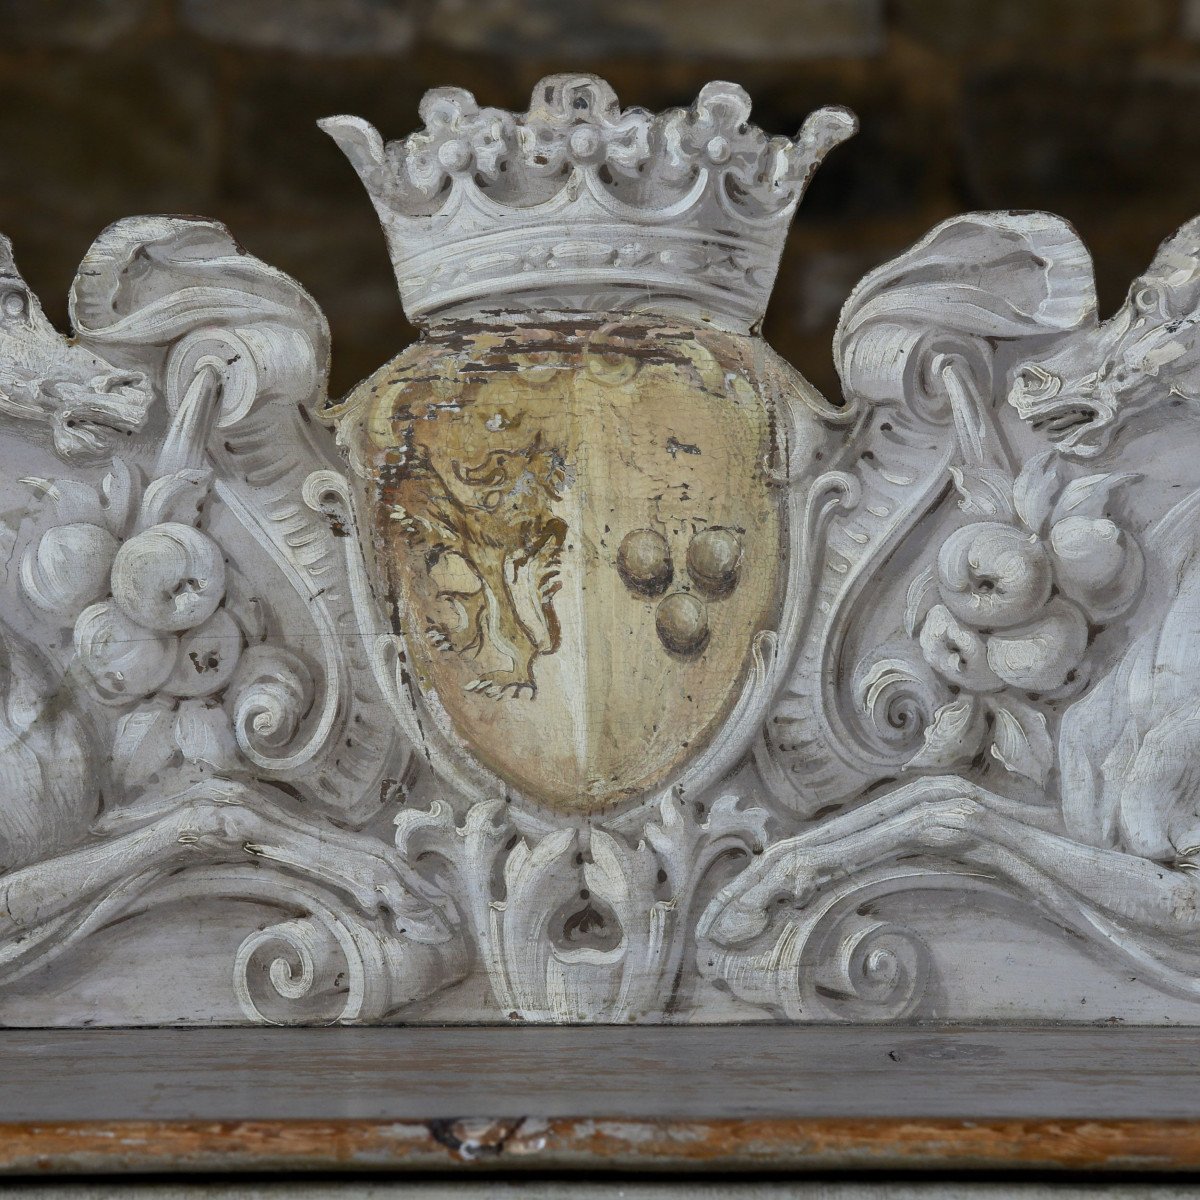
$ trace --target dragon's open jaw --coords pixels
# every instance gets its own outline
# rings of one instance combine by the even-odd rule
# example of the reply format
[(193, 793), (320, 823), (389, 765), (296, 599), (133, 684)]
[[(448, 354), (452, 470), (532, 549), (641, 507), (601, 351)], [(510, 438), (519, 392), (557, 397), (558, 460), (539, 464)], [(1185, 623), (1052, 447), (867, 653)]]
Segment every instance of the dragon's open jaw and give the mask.
[(1052, 411), (1043, 411), (1029, 419), (1029, 423), (1036, 432), (1043, 433), (1052, 441), (1062, 444), (1073, 445), (1086, 431), (1086, 427), (1100, 421), (1100, 414), (1096, 408), (1085, 403), (1076, 402), (1055, 406)]
[(1061, 378), (1033, 364), (1021, 369), (1009, 393), (1008, 400), (1020, 418), (1036, 432), (1044, 436), (1062, 451), (1084, 457), (1089, 457), (1099, 452), (1107, 442), (1113, 412), (1096, 396), (1094, 386), (1086, 386), (1063, 393)]

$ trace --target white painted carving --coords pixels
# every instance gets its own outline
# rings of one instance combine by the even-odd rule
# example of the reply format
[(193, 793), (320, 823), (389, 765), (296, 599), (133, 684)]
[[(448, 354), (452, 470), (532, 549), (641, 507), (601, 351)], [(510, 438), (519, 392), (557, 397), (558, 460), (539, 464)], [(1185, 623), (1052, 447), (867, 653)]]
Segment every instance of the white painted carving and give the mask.
[(471, 93), (455, 88), (434, 89), (422, 101), (423, 130), (386, 147), (376, 129), (357, 117), (332, 117), (321, 122), (359, 171), (386, 231), (406, 312), (416, 322), (478, 312), (503, 296), (505, 311), (621, 311), (653, 299), (653, 310), (721, 324), (744, 332), (762, 315), (773, 284), (786, 231), (805, 188), (826, 152), (857, 130), (855, 118), (844, 108), (827, 108), (814, 113), (796, 138), (768, 138), (748, 121), (751, 103), (742, 88), (726, 83), (707, 84), (691, 108), (654, 116), (640, 109), (621, 110), (611, 88), (593, 75), (549, 77), (534, 89), (530, 111), (522, 115), (479, 107)]
[[(595, 609), (566, 606), (577, 534), (556, 515), (577, 469), (543, 441), (510, 445), (514, 416), (498, 402), (487, 456), (455, 466), (438, 503), (466, 506), (457, 541), (428, 537), (435, 520), (384, 496), (375, 451), (395, 474), (439, 469), (361, 408), (395, 364), (337, 410), (346, 462), (322, 425), (330, 344), (325, 319), (300, 285), (245, 253), (215, 222), (134, 218), (105, 230), (82, 263), (71, 294), (72, 341), (50, 328), (3, 243), (0, 255), (0, 442), (6, 571), (0, 581), (0, 1019), (87, 1021), (64, 978), (111, 978), (114, 929), (143, 930), (142, 959), (179, 954), (176, 935), (200, 914), (231, 941), (201, 1008), (160, 1004), (164, 1019), (311, 1022), (480, 1018), (588, 1021), (1011, 1015), (1013, 1003), (968, 996), (969, 969), (947, 953), (1008, 920), (1014, 941), (991, 946), (994, 977), (1038, 940), (1110, 982), (1117, 1016), (1144, 1016), (1146, 988), (1195, 1020), (1200, 822), (1200, 468), (1193, 406), (1200, 401), (1200, 221), (1168, 240), (1115, 317), (1098, 320), (1090, 257), (1066, 222), (1045, 214), (982, 213), (951, 219), (854, 289), (834, 340), (845, 406), (828, 406), (750, 331), (767, 302), (788, 222), (820, 157), (854, 129), (844, 110), (821, 110), (793, 142), (755, 131), (740, 88), (712, 83), (687, 112), (623, 111), (601, 80), (565, 75), (539, 84), (527, 115), (482, 108), (458, 89), (429, 93), (422, 132), (390, 146), (354, 117), (324, 122), (361, 174), (386, 228), (405, 305), (435, 348), (455, 339), (564, 339), (516, 375), (535, 390), (578, 351), (591, 387), (626, 389), (645, 362), (703, 376), (710, 343), (749, 366), (726, 366), (727, 403), (771, 415), (754, 487), (779, 527), (780, 564), (746, 552), (755, 531), (731, 523), (616, 532), (594, 576), (657, 629), (663, 677), (713, 662), (757, 572), (777, 572), (724, 677), (723, 708), (652, 780), (570, 802), (537, 795), (537, 764), (512, 773), (461, 711), (519, 722), (552, 694), (552, 674)], [(446, 612), (435, 619), (387, 584), (380, 514), (420, 546)], [(483, 511), (529, 518), (495, 582), (467, 554), (475, 484)], [(470, 680), (461, 703), (421, 665), (432, 652), (509, 654), (512, 672)], [(586, 661), (575, 678), (585, 719), (633, 729), (626, 709), (594, 707)], [(688, 463), (698, 418), (679, 418), (668, 460)], [(678, 361), (662, 350), (671, 338), (703, 349)], [(550, 497), (536, 521), (519, 500)], [(103, 1020), (138, 1019), (115, 1002)]]

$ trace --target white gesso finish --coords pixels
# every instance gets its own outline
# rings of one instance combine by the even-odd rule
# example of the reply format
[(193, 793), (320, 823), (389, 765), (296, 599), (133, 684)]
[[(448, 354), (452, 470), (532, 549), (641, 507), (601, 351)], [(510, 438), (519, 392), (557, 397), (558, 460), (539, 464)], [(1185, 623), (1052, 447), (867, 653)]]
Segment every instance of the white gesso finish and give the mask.
[[(371, 593), (345, 465), (321, 424), (330, 349), (326, 320), (299, 284), (243, 252), (218, 223), (135, 217), (106, 229), (85, 257), (71, 292), (72, 341), (50, 327), (4, 244), (0, 252), (0, 497), (4, 569), (0, 610), (0, 1021), (13, 1026), (239, 1022), (1030, 1019), (1164, 1023), (1200, 1021), (1200, 437), (1200, 221), (1168, 239), (1113, 318), (1099, 321), (1090, 257), (1067, 222), (1046, 214), (981, 213), (950, 219), (854, 289), (832, 348), (845, 391), (835, 455), (816, 480), (778, 479), (791, 492), (786, 601), (778, 628), (759, 632), (756, 672), (718, 739), (698, 753), (686, 794), (656, 794), (589, 817), (590, 857), (564, 868), (580, 820), (479, 793), (473, 765), (446, 740), (437, 754), (413, 741), (429, 711), (397, 681), (396, 641)], [(710, 84), (692, 109), (655, 117), (620, 107), (601, 80), (558, 77), (534, 94), (590, 96), (589, 105), (498, 114), (454, 90), (430, 93), (427, 131), (392, 147), (350, 117), (327, 123), (362, 175), (385, 222), (410, 311), (456, 313), (532, 272), (522, 311), (592, 306), (652, 277), (684, 318), (744, 331), (766, 302), (787, 223), (820, 156), (854, 129), (844, 110), (822, 110), (794, 143), (748, 128), (744, 92)], [(683, 228), (691, 242), (728, 217), (731, 195), (771, 228), (735, 227), (720, 265), (662, 251)], [(587, 254), (557, 266), (521, 223), (545, 225), (549, 205), (573, 206)], [(554, 923), (584, 886), (608, 916), (604, 945), (573, 944)], [(625, 269), (601, 244), (640, 225), (643, 241)], [(503, 203), (484, 195), (500, 159), (531, 167), (505, 176)], [(477, 237), (533, 251), (527, 259), (478, 256)], [(449, 268), (421, 259), (419, 229), (433, 227)], [(744, 281), (718, 294), (704, 273), (718, 265)], [(595, 183), (605, 165), (619, 200)]]

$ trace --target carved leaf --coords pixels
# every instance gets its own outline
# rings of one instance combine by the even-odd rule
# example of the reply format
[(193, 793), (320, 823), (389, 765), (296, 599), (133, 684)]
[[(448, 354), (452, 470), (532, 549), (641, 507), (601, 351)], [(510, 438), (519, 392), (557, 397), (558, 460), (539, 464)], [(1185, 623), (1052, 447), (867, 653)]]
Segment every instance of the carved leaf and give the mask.
[(1029, 779), (1044, 787), (1054, 762), (1054, 751), (1044, 714), (1035, 708), (1014, 699), (1007, 699), (1004, 704), (995, 704), (992, 709), (994, 721), (992, 756), (1010, 772)]
[(44, 477), (25, 477), (20, 481), (34, 490), (35, 494), (43, 496), (52, 508), (56, 523), (80, 522), (103, 523), (103, 502), (94, 487), (79, 481), (66, 478), (52, 480)]
[(444, 845), (455, 833), (455, 822), (453, 810), (444, 800), (438, 799), (432, 802), (428, 809), (411, 808), (407, 807), (401, 809), (394, 818), (395, 833), (394, 838), (396, 849), (402, 858), (415, 859), (418, 853), (410, 849), (410, 845), (419, 835), (428, 834), (435, 843)]
[(916, 636), (917, 629), (921, 626), (930, 610), (938, 601), (937, 578), (935, 566), (931, 563), (913, 579), (907, 591), (904, 618), (904, 626), (906, 633), (910, 638)]
[(593, 830), (590, 846), (591, 857), (583, 866), (584, 879), (590, 893), (609, 903), (618, 913), (630, 907), (629, 902), (637, 891), (635, 877), (639, 872), (636, 858), (621, 852), (615, 840), (602, 830)]
[(100, 489), (100, 499), (107, 527), (114, 535), (121, 536), (131, 519), (134, 502), (141, 489), (141, 481), (121, 458), (114, 458), (111, 471), (103, 477)]
[(964, 697), (938, 708), (926, 730), (924, 745), (907, 763), (908, 769), (934, 770), (947, 770), (972, 760), (979, 752), (985, 730), (984, 713), (976, 697)]
[(166, 522), (194, 524), (209, 494), (213, 479), (213, 472), (205, 468), (180, 470), (153, 480), (146, 488), (142, 503), (140, 522), (143, 528)]
[(959, 506), (965, 513), (1001, 520), (1013, 520), (1015, 511), (1012, 479), (1007, 472), (995, 467), (972, 467), (952, 466), (950, 470), (960, 497)]
[(671, 794), (663, 796), (659, 803), (660, 821), (649, 821), (643, 831), (644, 842), (652, 849), (674, 892), (678, 894), (691, 886), (718, 857), (728, 853), (747, 852), (766, 844), (768, 815), (764, 809), (754, 806), (742, 808), (740, 796), (726, 793), (713, 801), (703, 822), (699, 824), (684, 818), (679, 801)]
[(1033, 532), (1041, 534), (1051, 513), (1054, 499), (1061, 485), (1059, 456), (1056, 451), (1050, 450), (1030, 460), (1021, 471), (1014, 484), (1014, 503), (1017, 516)]
[(238, 761), (237, 750), (227, 716), (221, 708), (198, 700), (188, 700), (181, 704), (174, 723), (175, 741), (184, 760), (189, 763), (219, 772), (235, 770)]
[(1064, 489), (1053, 511), (1053, 518), (1056, 522), (1067, 516), (1079, 516), (1097, 518), (1108, 516), (1107, 508), (1112, 492), (1118, 487), (1141, 478), (1140, 473), (1130, 472), (1102, 473), (1084, 476), (1070, 482)]
[(769, 814), (765, 809), (755, 806), (742, 808), (739, 796), (727, 793), (714, 800), (702, 828), (710, 842), (731, 838), (744, 840), (760, 846), (766, 843)]
[(166, 704), (157, 703), (140, 707), (126, 714), (117, 722), (112, 752), (112, 767), (114, 780), (124, 788), (132, 791), (152, 779), (171, 763), (176, 753), (173, 731), (173, 716)]

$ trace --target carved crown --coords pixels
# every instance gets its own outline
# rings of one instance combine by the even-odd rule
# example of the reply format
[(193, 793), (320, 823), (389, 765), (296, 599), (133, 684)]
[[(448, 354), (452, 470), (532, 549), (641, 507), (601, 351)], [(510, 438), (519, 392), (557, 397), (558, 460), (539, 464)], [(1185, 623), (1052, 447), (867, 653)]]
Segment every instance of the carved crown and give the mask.
[(704, 86), (692, 107), (654, 115), (637, 108), (621, 110), (613, 88), (594, 75), (554, 75), (538, 83), (527, 114), (480, 107), (468, 91), (444, 87), (427, 91), (419, 109), (426, 128), (386, 146), (376, 129), (360, 118), (339, 115), (319, 122), (348, 156), (364, 183), (385, 229), (405, 311), (416, 323), (492, 312), (637, 310), (686, 317), (744, 333), (760, 319), (766, 307), (792, 216), (815, 169), (829, 150), (856, 132), (856, 118), (843, 107), (822, 108), (809, 116), (796, 138), (770, 137), (748, 123), (750, 99), (738, 85), (717, 81)]

